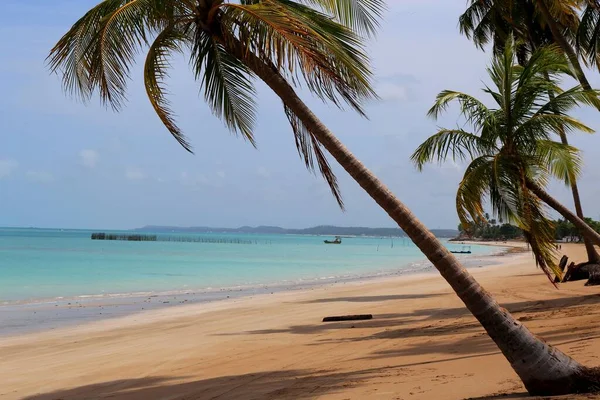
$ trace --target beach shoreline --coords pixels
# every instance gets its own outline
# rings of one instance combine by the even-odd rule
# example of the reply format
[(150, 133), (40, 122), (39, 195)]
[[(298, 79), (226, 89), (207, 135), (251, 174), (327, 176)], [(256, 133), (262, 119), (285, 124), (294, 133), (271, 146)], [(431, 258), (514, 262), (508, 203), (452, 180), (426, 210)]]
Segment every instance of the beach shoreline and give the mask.
[[(507, 395), (512, 399), (528, 398), (518, 378), (493, 343), (440, 276), (435, 274), (417, 274), (365, 282), (354, 282), (304, 290), (265, 294), (204, 304), (184, 305), (48, 331), (5, 337), (0, 341), (0, 364), (0, 398), (29, 400), (114, 398), (131, 400), (154, 399), (394, 399), (484, 399)], [(536, 267), (529, 253), (503, 256), (504, 263), (470, 270), (476, 278), (505, 307), (531, 330), (589, 367), (600, 366), (599, 307), (600, 287), (584, 287), (584, 281), (564, 284), (557, 291)], [(373, 313), (373, 320), (332, 323), (320, 322), (326, 315)], [(585, 258), (585, 249), (579, 245), (566, 245), (562, 248), (574, 262)], [(572, 395), (569, 399), (587, 399), (593, 397)]]
[[(176, 290), (164, 292), (145, 292), (98, 295), (90, 295), (9, 302), (0, 305), (0, 318), (3, 322), (0, 326), (0, 337), (37, 332), (81, 325), (107, 319), (124, 317), (155, 310), (164, 309), (193, 304), (203, 304), (284, 292), (298, 292), (324, 287), (334, 288), (339, 285), (384, 281), (396, 277), (403, 277), (415, 275), (438, 273), (425, 257), (423, 260), (376, 273), (369, 273), (324, 278), (295, 282), (211, 288), (207, 290)], [(483, 245), (500, 247), (499, 251), (485, 255), (458, 255), (466, 268), (477, 268), (495, 265), (504, 262), (503, 256), (513, 253), (514, 248), (522, 251), (523, 245), (519, 242), (507, 242), (499, 243), (491, 242)]]

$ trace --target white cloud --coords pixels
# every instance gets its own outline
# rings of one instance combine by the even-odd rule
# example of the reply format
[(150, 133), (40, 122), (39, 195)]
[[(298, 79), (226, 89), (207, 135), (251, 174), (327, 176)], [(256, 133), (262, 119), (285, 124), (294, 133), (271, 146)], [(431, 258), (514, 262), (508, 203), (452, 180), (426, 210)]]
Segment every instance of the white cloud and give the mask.
[(140, 180), (145, 179), (146, 175), (145, 174), (140, 168), (134, 167), (128, 167), (125, 172), (125, 177), (130, 180)]
[(408, 96), (407, 95), (407, 91), (405, 87), (394, 83), (382, 83), (377, 89), (377, 93), (382, 100), (387, 101), (403, 101), (407, 100)]
[(189, 187), (193, 187), (193, 188), (202, 186), (211, 185), (211, 181), (204, 174), (200, 174), (190, 175), (187, 171), (183, 171), (180, 175), (180, 179), (179, 180), (182, 185)]
[(80, 156), (82, 165), (83, 165), (88, 168), (94, 168), (97, 164), (99, 160), (99, 155), (95, 150), (85, 149), (80, 151), (79, 156)]
[(19, 163), (14, 160), (8, 159), (0, 159), (0, 179), (6, 178), (12, 174), (12, 172), (18, 168), (18, 164)]
[(259, 168), (258, 166), (256, 173), (258, 176), (262, 178), (267, 179), (271, 177), (271, 173), (270, 172), (266, 167), (262, 166), (260, 166)]
[(31, 170), (26, 173), (26, 175), (27, 179), (33, 182), (41, 183), (45, 184), (52, 183), (55, 179), (53, 174), (49, 172), (45, 171), (41, 171)]
[(221, 171), (217, 171), (216, 174), (218, 177), (222, 179), (225, 178), (226, 175), (224, 171), (220, 170)]

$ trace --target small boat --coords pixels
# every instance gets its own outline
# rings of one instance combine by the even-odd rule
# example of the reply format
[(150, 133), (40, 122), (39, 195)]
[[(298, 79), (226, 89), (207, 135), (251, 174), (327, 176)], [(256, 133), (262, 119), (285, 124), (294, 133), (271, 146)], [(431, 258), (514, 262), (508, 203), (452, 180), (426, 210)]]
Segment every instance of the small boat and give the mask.
[(333, 241), (328, 240), (324, 240), (324, 243), (327, 244), (341, 244), (342, 242), (341, 237), (337, 235)]
[(451, 253), (458, 254), (471, 254), (471, 246), (463, 246), (461, 251), (451, 251)]

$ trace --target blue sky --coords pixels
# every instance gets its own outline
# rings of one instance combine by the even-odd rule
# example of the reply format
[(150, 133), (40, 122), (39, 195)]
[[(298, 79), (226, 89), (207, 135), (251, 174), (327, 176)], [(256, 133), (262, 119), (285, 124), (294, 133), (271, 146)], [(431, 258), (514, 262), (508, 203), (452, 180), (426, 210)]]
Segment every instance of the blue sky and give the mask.
[[(287, 227), (304, 227), (321, 224), (376, 226), (395, 226), (388, 216), (336, 165), (347, 208), (341, 213), (323, 181), (306, 171), (295, 150), (292, 134), (282, 111), (281, 101), (259, 83), (259, 119), (255, 130), (259, 150), (231, 135), (205, 104), (184, 59), (175, 59), (170, 81), (174, 109), (196, 152), (190, 156), (172, 139), (153, 112), (143, 89), (139, 64), (133, 71), (126, 108), (117, 114), (102, 107), (96, 97), (86, 106), (62, 93), (59, 76), (50, 75), (43, 61), (51, 47), (79, 16), (95, 4), (96, 0), (0, 1), (0, 85), (3, 94), (0, 100), (0, 226), (24, 226), (81, 228), (131, 228), (149, 224), (189, 226), (200, 225), (231, 227), (245, 225), (277, 225)], [(466, 1), (397, 0), (390, 2), (381, 31), (368, 45), (381, 100), (367, 104), (368, 121), (349, 111), (341, 111), (302, 92), (303, 97), (325, 124), (431, 228), (456, 227), (457, 221), (453, 197), (464, 166), (455, 164), (432, 165), (419, 174), (408, 160), (411, 153), (439, 125), (454, 126), (458, 121), (452, 112), (437, 122), (425, 118), (436, 94), (446, 88), (478, 94), (488, 58), (457, 32), (457, 18), (464, 8)], [(587, 215), (598, 218), (600, 211), (600, 137), (579, 134), (571, 142), (583, 149), (586, 165), (580, 187)], [(600, 113), (584, 109), (577, 114), (593, 128), (600, 128)], [(570, 206), (569, 191), (556, 183), (550, 187), (553, 194)], [(591, 81), (599, 88), (600, 74), (590, 72)]]

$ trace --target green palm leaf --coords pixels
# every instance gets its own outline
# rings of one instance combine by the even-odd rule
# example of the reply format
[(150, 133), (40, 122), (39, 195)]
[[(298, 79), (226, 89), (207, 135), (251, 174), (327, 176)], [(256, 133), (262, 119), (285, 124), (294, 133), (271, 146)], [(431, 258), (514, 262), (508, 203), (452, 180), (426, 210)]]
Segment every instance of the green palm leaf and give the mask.
[(225, 35), (225, 40), (234, 45), (241, 44), (246, 52), (258, 53), (262, 57), (267, 56), (279, 70), (295, 82), (300, 77), (307, 83), (307, 87), (321, 99), (331, 101), (339, 107), (341, 98), (362, 114), (360, 103), (363, 99), (376, 96), (371, 87), (371, 73), (359, 39), (352, 31), (322, 14), (294, 2), (282, 0), (264, 0), (257, 4), (241, 5), (230, 3), (223, 4), (224, 11), (221, 17), (223, 22), (231, 28), (225, 32), (235, 32), (239, 29), (239, 35), (231, 36)]
[(55, 73), (62, 72), (63, 86), (68, 93), (79, 96), (84, 100), (89, 99), (93, 93), (94, 85), (91, 80), (91, 57), (88, 50), (96, 40), (103, 21), (107, 15), (111, 15), (122, 6), (123, 1), (119, 0), (104, 1), (93, 8), (74, 24), (71, 28), (58, 42), (51, 51), (47, 59), (50, 70)]
[(493, 157), (485, 156), (476, 157), (467, 168), (457, 190), (456, 201), (457, 214), (458, 214), (461, 224), (466, 227), (470, 225), (474, 221), (484, 217), (484, 212), (483, 199), (485, 195), (489, 190), (489, 182), (493, 166)]
[(442, 129), (430, 137), (418, 147), (410, 158), (420, 171), (427, 162), (436, 161), (439, 163), (445, 161), (450, 155), (453, 161), (460, 160), (464, 160), (468, 157), (475, 158), (491, 149), (490, 145), (486, 143), (478, 136), (460, 129), (450, 130), (446, 129)]
[(223, 120), (232, 132), (238, 132), (254, 146), (257, 146), (252, 132), (255, 121), (256, 107), (254, 96), (255, 90), (252, 80), (252, 76), (248, 69), (242, 62), (226, 51), (222, 44), (218, 43), (211, 37), (200, 31), (196, 33), (196, 37), (193, 43), (191, 64), (197, 79), (201, 80), (203, 85), (205, 98), (215, 115)]
[(341, 209), (345, 209), (338, 183), (337, 178), (333, 172), (320, 143), (310, 131), (302, 122), (300, 118), (288, 107), (284, 105), (284, 110), (292, 128), (294, 134), (296, 146), (299, 154), (305, 165), (311, 172), (315, 172), (317, 168), (329, 186), (332, 193)]
[(547, 169), (548, 173), (568, 185), (579, 177), (581, 172), (582, 161), (578, 149), (571, 146), (549, 140), (539, 140), (537, 143), (535, 165), (544, 164), (548, 166)]
[(379, 22), (385, 9), (385, 2), (378, 0), (301, 0), (305, 4), (319, 8), (325, 11), (326, 13), (334, 16), (336, 21), (360, 34), (373, 35), (379, 26)]

